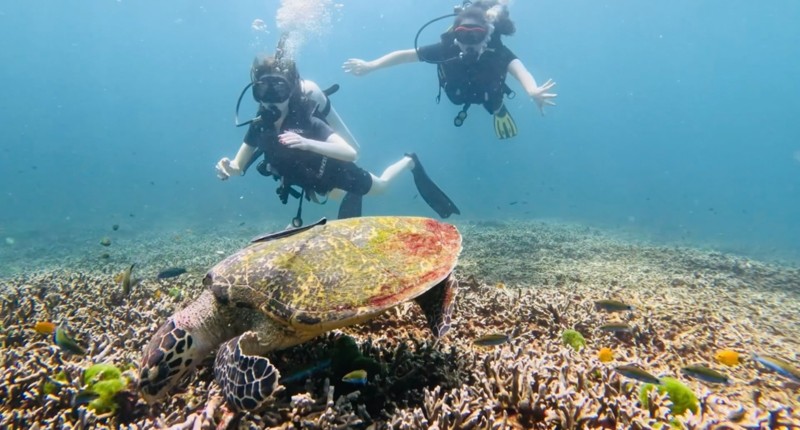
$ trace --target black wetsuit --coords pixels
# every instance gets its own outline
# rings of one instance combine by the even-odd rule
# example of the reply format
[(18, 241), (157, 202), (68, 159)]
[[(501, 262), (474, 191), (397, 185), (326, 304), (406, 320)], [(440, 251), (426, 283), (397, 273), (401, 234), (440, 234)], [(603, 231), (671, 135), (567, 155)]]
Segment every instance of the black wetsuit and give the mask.
[(489, 113), (495, 113), (503, 103), (503, 95), (509, 91), (505, 83), (509, 63), (518, 58), (500, 41), (500, 35), (495, 33), (477, 62), (468, 63), (459, 59), (460, 49), (455, 43), (452, 34), (446, 33), (442, 37), (442, 41), (436, 44), (420, 47), (418, 53), (420, 60), (438, 64), (440, 84), (451, 102), (457, 105), (470, 104), (482, 104)]
[(334, 132), (325, 122), (309, 114), (303, 113), (303, 109), (292, 109), (284, 120), (280, 131), (276, 133), (273, 125), (258, 121), (251, 123), (244, 140), (247, 145), (258, 148), (263, 152), (271, 174), (282, 179), (287, 186), (295, 186), (324, 195), (336, 188), (359, 195), (367, 194), (372, 185), (372, 178), (369, 172), (359, 167), (355, 163), (342, 161), (310, 151), (289, 148), (278, 142), (278, 136), (284, 132), (291, 131), (311, 140), (326, 141)]

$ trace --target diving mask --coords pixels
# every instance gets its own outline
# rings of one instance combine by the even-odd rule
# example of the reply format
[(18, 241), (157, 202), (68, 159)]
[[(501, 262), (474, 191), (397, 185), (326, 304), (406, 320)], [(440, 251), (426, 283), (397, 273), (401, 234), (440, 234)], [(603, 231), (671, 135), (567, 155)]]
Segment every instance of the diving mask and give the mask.
[(487, 38), (488, 34), (488, 30), (485, 26), (474, 24), (463, 24), (458, 26), (453, 30), (455, 39), (459, 44), (468, 45), (475, 45), (482, 44)]
[(288, 100), (291, 96), (293, 88), (289, 81), (281, 75), (266, 75), (261, 77), (253, 83), (253, 96), (255, 100), (261, 103), (282, 103)]
[(459, 58), (463, 61), (469, 63), (477, 62), (479, 58), (486, 48), (489, 39), (490, 29), (485, 26), (478, 24), (463, 24), (458, 26), (453, 30), (456, 44), (460, 49)]

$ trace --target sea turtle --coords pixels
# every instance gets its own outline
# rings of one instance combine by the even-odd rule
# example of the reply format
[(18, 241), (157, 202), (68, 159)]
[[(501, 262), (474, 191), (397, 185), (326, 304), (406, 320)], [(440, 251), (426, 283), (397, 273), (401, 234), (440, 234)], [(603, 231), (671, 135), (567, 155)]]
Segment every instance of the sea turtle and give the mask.
[(415, 217), (363, 217), (318, 223), (257, 238), (247, 247), (221, 261), (208, 272), (202, 282), (206, 289), (195, 301), (173, 315), (157, 331), (144, 350), (140, 370), (139, 390), (149, 403), (161, 398), (206, 356), (218, 347), (214, 368), (215, 377), (228, 403), (238, 410), (258, 410), (279, 386), (280, 373), (263, 354), (305, 342), (327, 331), (363, 322), (400, 303), (413, 299), (420, 305), (435, 336), (440, 338), (449, 328), (450, 314), (457, 287), (454, 277), (450, 276), (461, 250), (461, 236), (455, 227), (432, 219)]

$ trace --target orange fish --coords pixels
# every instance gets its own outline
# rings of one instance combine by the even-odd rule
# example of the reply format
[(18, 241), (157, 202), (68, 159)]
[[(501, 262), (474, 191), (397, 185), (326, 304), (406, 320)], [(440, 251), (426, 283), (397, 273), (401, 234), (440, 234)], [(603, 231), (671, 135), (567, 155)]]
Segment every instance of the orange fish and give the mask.
[(598, 351), (598, 352), (597, 356), (599, 361), (606, 363), (612, 361), (614, 358), (613, 352), (610, 348), (604, 347)]
[(715, 355), (715, 359), (719, 362), (727, 366), (734, 366), (740, 363), (740, 357), (738, 352), (731, 350), (726, 349), (718, 351)]
[(54, 333), (56, 326), (53, 322), (42, 321), (36, 323), (33, 328), (37, 333), (48, 335)]

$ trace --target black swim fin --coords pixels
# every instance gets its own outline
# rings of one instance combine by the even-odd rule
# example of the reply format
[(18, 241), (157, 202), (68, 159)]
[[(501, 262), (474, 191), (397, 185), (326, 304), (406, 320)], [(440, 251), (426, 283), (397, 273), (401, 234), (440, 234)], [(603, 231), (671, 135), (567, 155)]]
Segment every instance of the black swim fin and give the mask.
[(414, 181), (420, 195), (429, 206), (442, 218), (447, 218), (453, 214), (460, 214), (459, 210), (454, 203), (429, 177), (422, 166), (417, 156), (413, 152), (405, 155), (413, 159), (415, 167), (412, 170)]
[(360, 217), (362, 213), (362, 204), (363, 196), (361, 195), (348, 192), (344, 197), (341, 202), (338, 214), (338, 219), (343, 219), (347, 218)]

